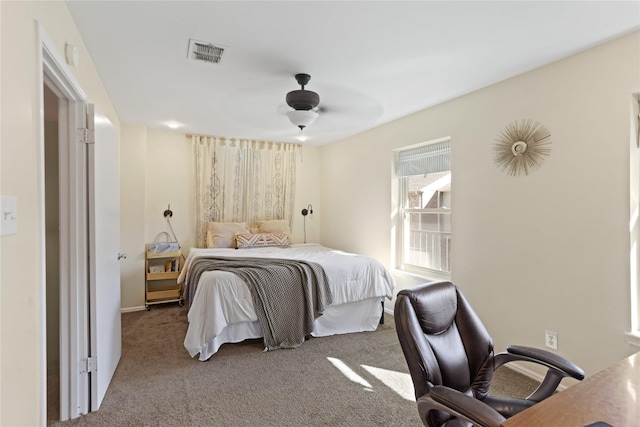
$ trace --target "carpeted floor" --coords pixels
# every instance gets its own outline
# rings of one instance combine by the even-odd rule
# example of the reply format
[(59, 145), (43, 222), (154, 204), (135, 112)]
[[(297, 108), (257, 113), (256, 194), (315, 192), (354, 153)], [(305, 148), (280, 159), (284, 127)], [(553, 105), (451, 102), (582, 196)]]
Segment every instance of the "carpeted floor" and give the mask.
[[(129, 426), (365, 426), (419, 426), (412, 385), (406, 364), (395, 333), (393, 319), (389, 315), (377, 331), (310, 339), (297, 349), (263, 352), (262, 340), (252, 340), (236, 344), (225, 344), (207, 363), (191, 359), (183, 346), (187, 323), (187, 309), (172, 305), (154, 306), (151, 310), (122, 314), (123, 351), (122, 358), (99, 411), (66, 422), (54, 421), (59, 418), (53, 399), (48, 416), (50, 426)], [(491, 394), (523, 396), (536, 385), (534, 381), (508, 369), (497, 370)]]

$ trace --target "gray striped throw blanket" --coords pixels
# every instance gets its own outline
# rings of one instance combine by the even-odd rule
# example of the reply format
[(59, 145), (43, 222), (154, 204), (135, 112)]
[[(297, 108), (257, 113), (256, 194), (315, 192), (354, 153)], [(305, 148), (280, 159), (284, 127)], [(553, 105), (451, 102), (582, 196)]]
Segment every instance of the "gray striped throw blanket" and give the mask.
[(265, 350), (272, 350), (282, 348), (294, 348), (301, 345), (314, 328), (314, 320), (320, 316), (327, 305), (333, 303), (327, 277), (322, 267), (316, 263), (304, 261), (282, 259), (207, 257), (194, 259), (189, 267), (185, 280), (186, 284), (185, 297), (191, 303), (196, 291), (200, 277), (204, 271), (219, 270), (234, 273), (246, 283), (251, 293), (256, 314), (262, 326), (264, 336)]

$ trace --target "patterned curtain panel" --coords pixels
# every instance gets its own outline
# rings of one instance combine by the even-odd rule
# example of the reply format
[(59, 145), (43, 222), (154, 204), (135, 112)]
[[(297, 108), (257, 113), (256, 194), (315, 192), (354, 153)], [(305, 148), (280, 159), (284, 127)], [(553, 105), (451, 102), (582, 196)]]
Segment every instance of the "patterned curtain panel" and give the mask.
[(195, 152), (196, 192), (196, 219), (198, 247), (206, 247), (206, 227), (208, 222), (246, 222), (249, 227), (255, 227), (256, 220), (287, 219), (291, 229), (293, 220), (297, 156), (301, 145), (281, 143), (202, 136), (192, 136), (192, 141)]

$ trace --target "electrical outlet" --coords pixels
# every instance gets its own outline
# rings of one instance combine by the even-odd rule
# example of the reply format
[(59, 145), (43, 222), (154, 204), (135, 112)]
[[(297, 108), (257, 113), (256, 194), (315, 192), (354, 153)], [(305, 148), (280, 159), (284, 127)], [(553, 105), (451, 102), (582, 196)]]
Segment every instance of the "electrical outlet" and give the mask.
[(557, 333), (555, 332), (549, 331), (545, 331), (545, 346), (554, 350), (558, 350), (558, 340)]

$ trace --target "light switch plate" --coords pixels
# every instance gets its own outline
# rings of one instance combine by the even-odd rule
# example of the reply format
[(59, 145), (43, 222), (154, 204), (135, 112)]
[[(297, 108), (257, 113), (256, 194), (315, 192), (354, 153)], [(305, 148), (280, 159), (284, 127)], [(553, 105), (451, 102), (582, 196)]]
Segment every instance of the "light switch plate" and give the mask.
[(1, 196), (0, 203), (0, 235), (3, 236), (17, 233), (17, 198), (13, 196)]

